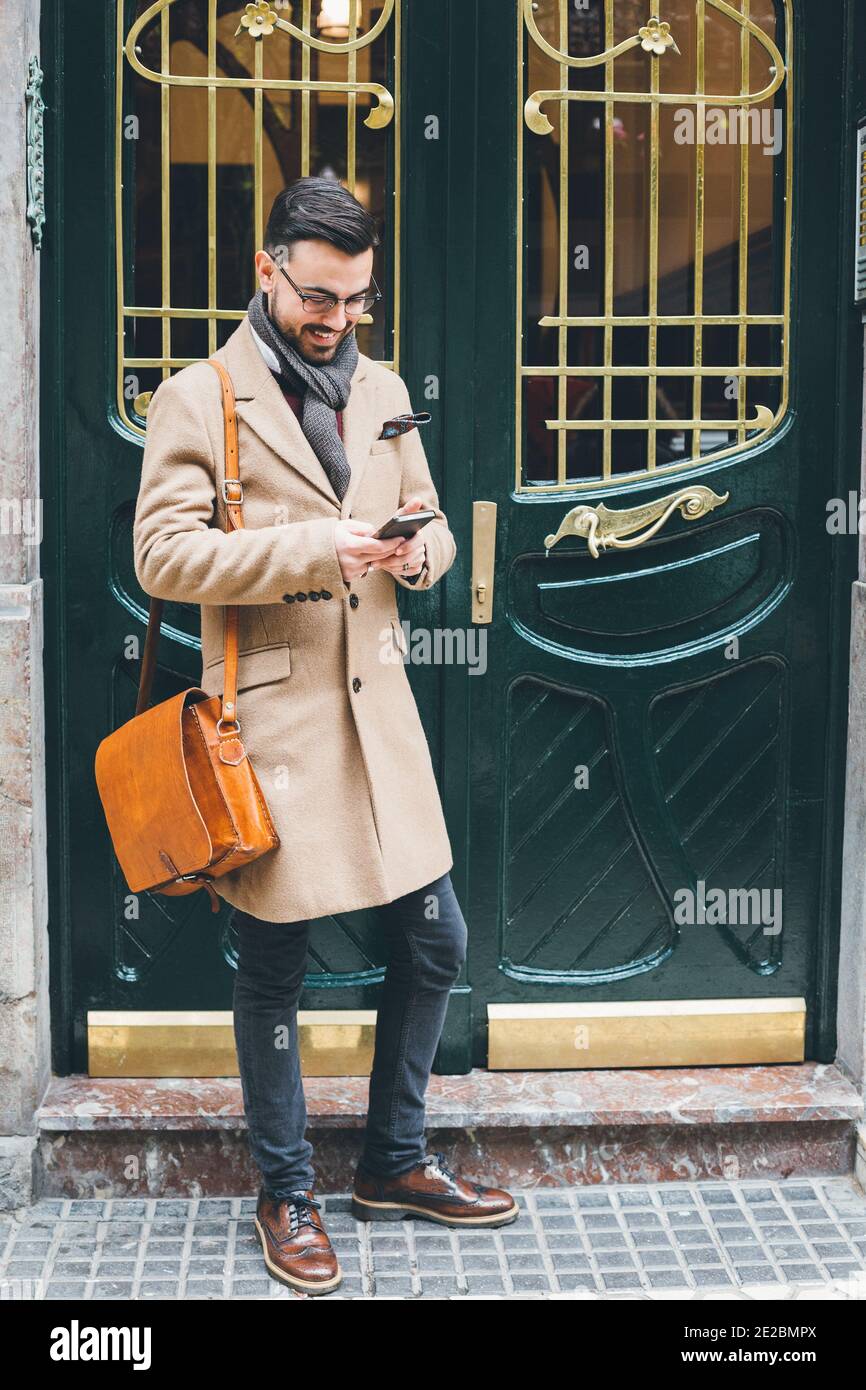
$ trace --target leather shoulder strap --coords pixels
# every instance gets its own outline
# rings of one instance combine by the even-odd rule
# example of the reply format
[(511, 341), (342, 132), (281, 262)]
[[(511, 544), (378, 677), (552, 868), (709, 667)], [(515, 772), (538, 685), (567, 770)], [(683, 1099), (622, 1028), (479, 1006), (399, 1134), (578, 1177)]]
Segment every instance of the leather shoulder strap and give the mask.
[[(222, 493), (226, 506), (226, 531), (243, 528), (243, 488), (239, 476), (239, 454), (237, 420), (233, 387), (230, 376), (222, 364), (210, 357), (209, 363), (217, 372), (221, 381), (225, 439), (224, 479)], [(238, 624), (239, 614), (237, 606), (225, 606), (224, 611), (224, 674), (221, 717), (216, 730), (221, 733), (225, 724), (237, 724), (236, 711), (238, 665)]]
[[(225, 463), (222, 495), (226, 505), (226, 532), (243, 528), (243, 490), (239, 475), (239, 458), (237, 420), (233, 387), (230, 376), (222, 364), (211, 358), (207, 362), (217, 371), (221, 385), (225, 440)], [(221, 713), (221, 724), (236, 724), (236, 711), (238, 662), (238, 606), (225, 606), (224, 611), (224, 684)], [(165, 600), (151, 597), (135, 714), (139, 715), (148, 707), (156, 664), (156, 654)]]
[(148, 621), (141, 666), (141, 670), (135, 715), (141, 714), (148, 706), (156, 664), (156, 653), (164, 604), (162, 599), (151, 597)]

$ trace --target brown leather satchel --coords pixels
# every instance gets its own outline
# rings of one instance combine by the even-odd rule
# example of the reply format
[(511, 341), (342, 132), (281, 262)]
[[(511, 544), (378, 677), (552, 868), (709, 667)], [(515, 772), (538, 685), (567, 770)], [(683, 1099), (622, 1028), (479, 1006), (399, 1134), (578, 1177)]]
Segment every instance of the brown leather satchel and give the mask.
[[(240, 724), (236, 717), (238, 665), (238, 608), (224, 607), (224, 694), (210, 697), (200, 687), (192, 687), (148, 709), (164, 600), (151, 598), (135, 717), (100, 741), (95, 758), (95, 777), (116, 856), (131, 892), (152, 891), (174, 896), (206, 889), (215, 913), (221, 905), (211, 881), (277, 847), (280, 843), (263, 794), (240, 737)], [(234, 392), (229, 374), (215, 359), (207, 359), (220, 376), (225, 428), (225, 479), (222, 492), (226, 505), (226, 532), (243, 527), (243, 516)]]

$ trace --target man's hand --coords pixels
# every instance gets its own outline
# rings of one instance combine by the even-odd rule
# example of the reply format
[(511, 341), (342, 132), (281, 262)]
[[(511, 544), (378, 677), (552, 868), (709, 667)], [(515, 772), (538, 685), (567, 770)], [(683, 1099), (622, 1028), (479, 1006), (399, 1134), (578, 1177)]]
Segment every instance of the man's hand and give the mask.
[(384, 540), (373, 539), (372, 534), (377, 528), (369, 522), (348, 519), (337, 522), (334, 533), (334, 543), (344, 582), (349, 582), (366, 574), (368, 569), (391, 557), (405, 541), (400, 537)]
[[(388, 556), (380, 558), (370, 564), (370, 569), (380, 569), (401, 577), (410, 577), (420, 573), (424, 565), (426, 549), (423, 537), (424, 527), (416, 535), (408, 538), (397, 538), (397, 548)], [(423, 501), (416, 497), (404, 504), (395, 515), (402, 515), (424, 509), (425, 505)]]

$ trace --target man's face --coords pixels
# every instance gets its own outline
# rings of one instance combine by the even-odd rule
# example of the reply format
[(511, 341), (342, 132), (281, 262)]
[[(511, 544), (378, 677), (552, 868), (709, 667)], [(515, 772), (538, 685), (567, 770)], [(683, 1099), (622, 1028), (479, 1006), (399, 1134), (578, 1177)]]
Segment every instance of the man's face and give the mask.
[[(338, 303), (328, 311), (317, 310), (307, 311), (300, 297), (267, 252), (258, 251), (255, 260), (260, 285), (267, 295), (270, 316), (299, 354), (311, 365), (324, 366), (331, 361), (341, 341), (354, 330), (358, 316), (347, 317), (344, 304)], [(371, 283), (374, 253), (372, 247), (356, 256), (346, 254), (328, 242), (320, 240), (305, 240), (292, 243), (290, 260), (280, 259), (283, 268), (299, 288), (306, 292), (329, 293), (341, 299), (367, 290)]]

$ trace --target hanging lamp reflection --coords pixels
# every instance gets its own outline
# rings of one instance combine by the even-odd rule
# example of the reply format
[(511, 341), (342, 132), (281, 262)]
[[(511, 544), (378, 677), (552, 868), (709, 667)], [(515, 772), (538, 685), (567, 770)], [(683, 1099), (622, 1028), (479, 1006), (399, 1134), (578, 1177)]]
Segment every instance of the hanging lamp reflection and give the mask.
[[(322, 0), (320, 11), (317, 17), (316, 25), (319, 36), (340, 41), (348, 39), (350, 22), (350, 7), (353, 0)], [(361, 32), (360, 17), (359, 15), (358, 32)]]

